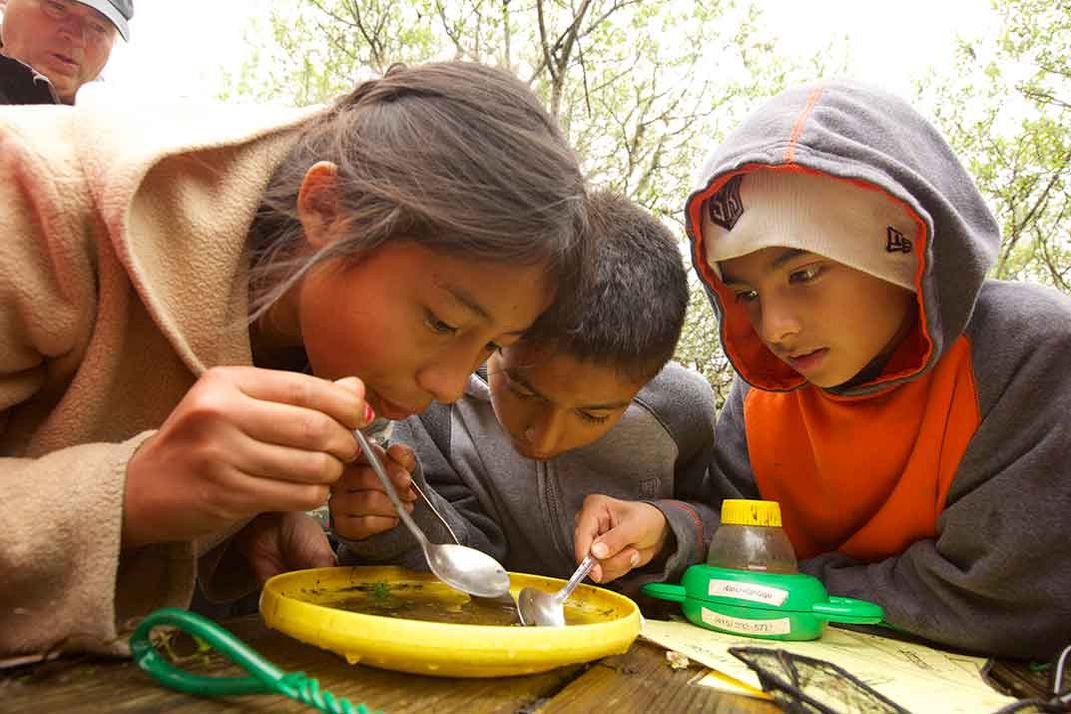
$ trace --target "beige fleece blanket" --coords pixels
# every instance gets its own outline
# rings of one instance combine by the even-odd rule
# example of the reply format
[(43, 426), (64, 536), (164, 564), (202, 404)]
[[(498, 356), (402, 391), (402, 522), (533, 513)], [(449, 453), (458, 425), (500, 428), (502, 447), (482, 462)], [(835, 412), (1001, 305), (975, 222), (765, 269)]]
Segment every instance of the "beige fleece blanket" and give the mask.
[(248, 333), (243, 327), (247, 306), (247, 276), (243, 248), (248, 225), (267, 180), (312, 110), (182, 104), (121, 104), (103, 90), (81, 95), (77, 106), (0, 107), (0, 483), (4, 490), (0, 515), (0, 657), (59, 648), (125, 653), (124, 633), (136, 619), (160, 606), (188, 606), (195, 575), (195, 558), (227, 534), (199, 543), (178, 543), (120, 551), (125, 466), (133, 453), (208, 366), (251, 363)]

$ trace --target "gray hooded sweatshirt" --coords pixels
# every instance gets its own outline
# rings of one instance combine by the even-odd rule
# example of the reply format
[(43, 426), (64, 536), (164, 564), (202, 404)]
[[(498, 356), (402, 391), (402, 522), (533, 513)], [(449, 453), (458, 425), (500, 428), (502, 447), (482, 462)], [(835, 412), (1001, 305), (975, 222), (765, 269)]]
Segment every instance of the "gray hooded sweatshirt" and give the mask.
[[(598, 441), (543, 462), (518, 455), (493, 411), (488, 384), (480, 375), (472, 375), (463, 398), (451, 405), (434, 404), (422, 414), (396, 423), (390, 441), (408, 444), (415, 450), (419, 466), (412, 476), (450, 524), (461, 543), (489, 553), (510, 570), (567, 578), (577, 566), (573, 551), (574, 517), (589, 493), (649, 502), (664, 514), (677, 542), (666, 562), (631, 572), (614, 585), (630, 592), (646, 581), (676, 579), (688, 565), (705, 558), (705, 549), (718, 522), (706, 469), (712, 458), (715, 406), (711, 386), (700, 375), (671, 362), (639, 392), (618, 423)], [(339, 555), (342, 562), (394, 561), (415, 569), (427, 569), (421, 552), (407, 529), (399, 527), (361, 541), (345, 541)], [(449, 542), (452, 538), (420, 499), (412, 515), (434, 542)]]
[[(851, 83), (829, 83), (783, 92), (756, 112), (708, 159), (686, 209), (694, 262), (719, 318), (721, 342), (738, 374), (717, 426), (717, 454), (711, 473), (722, 496), (787, 499), (785, 524), (804, 557), (802, 569), (822, 579), (831, 593), (878, 602), (892, 625), (947, 645), (998, 655), (1046, 658), (1071, 641), (1071, 374), (1071, 300), (1057, 291), (1036, 285), (986, 279), (1000, 244), (999, 228), (973, 182), (938, 131), (899, 98)], [(768, 351), (704, 257), (701, 212), (732, 176), (769, 168), (818, 173), (878, 191), (913, 214), (918, 230), (894, 242), (881, 224), (856, 239), (882, 241), (879, 251), (914, 250), (920, 264), (915, 280), (919, 324), (878, 375), (846, 388), (822, 389), (806, 382)], [(881, 497), (862, 510), (852, 496), (856, 488)], [(825, 538), (813, 525), (820, 522), (837, 535)]]

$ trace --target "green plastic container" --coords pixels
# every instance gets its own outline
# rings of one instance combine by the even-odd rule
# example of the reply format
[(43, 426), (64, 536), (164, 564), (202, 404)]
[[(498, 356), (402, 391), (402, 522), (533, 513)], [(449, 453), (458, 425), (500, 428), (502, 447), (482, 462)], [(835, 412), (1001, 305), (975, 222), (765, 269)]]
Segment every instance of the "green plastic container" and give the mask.
[(827, 622), (862, 624), (877, 624), (883, 619), (881, 606), (865, 601), (829, 595), (821, 581), (811, 575), (755, 572), (702, 565), (693, 565), (687, 569), (680, 584), (650, 583), (642, 586), (642, 592), (655, 598), (680, 603), (683, 613), (692, 624), (712, 630), (770, 640), (812, 640), (820, 637)]

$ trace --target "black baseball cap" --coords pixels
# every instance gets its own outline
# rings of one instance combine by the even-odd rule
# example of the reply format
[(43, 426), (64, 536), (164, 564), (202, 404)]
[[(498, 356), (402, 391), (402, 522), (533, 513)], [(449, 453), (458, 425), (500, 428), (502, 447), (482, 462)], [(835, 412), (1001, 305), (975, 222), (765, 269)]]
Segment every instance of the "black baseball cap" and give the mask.
[(124, 40), (129, 41), (130, 35), (128, 23), (134, 13), (133, 0), (75, 0), (97, 11), (109, 19), (116, 27)]

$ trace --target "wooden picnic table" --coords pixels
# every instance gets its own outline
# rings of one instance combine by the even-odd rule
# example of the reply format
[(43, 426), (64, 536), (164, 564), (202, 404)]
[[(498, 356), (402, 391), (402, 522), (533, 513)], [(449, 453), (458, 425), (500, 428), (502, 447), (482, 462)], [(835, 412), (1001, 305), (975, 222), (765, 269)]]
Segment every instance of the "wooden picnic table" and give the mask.
[[(494, 712), (512, 713), (595, 712), (608, 711), (617, 713), (708, 712), (720, 714), (779, 712), (778, 707), (768, 701), (726, 693), (696, 683), (707, 670), (694, 662), (683, 670), (670, 667), (662, 648), (638, 639), (626, 653), (583, 665), (571, 665), (540, 674), (502, 678), (475, 679), (427, 677), (348, 664), (340, 657), (265, 627), (258, 614), (224, 621), (224, 626), (286, 672), (302, 671), (317, 678), (324, 690), (385, 713), (432, 712), (436, 714)], [(265, 695), (210, 699), (175, 692), (156, 684), (131, 661), (82, 655), (0, 671), (0, 711), (70, 712), (74, 711), (121, 712), (312, 711), (281, 696)], [(197, 653), (190, 639), (184, 655), (181, 640), (174, 644), (183, 668), (196, 673), (223, 676), (244, 676), (244, 672), (216, 653)], [(1000, 662), (990, 672), (1021, 697), (1036, 695), (1040, 680), (1022, 663)]]
[[(428, 677), (348, 664), (340, 657), (267, 628), (258, 615), (229, 619), (221, 624), (285, 671), (302, 671), (318, 679), (322, 689), (387, 714), (411, 712), (451, 713), (508, 712), (544, 713), (613, 711), (620, 714), (699, 711), (726, 714), (779, 712), (778, 707), (767, 701), (729, 694), (694, 683), (706, 671), (695, 663), (684, 669), (671, 669), (662, 648), (638, 639), (626, 653), (583, 665), (573, 665), (534, 675), (480, 679)], [(77, 656), (0, 672), (0, 711), (69, 712), (73, 711), (120, 712), (313, 711), (282, 696), (260, 695), (207, 700), (158, 686), (130, 660)], [(192, 654), (178, 665), (194, 673), (243, 677), (245, 673), (217, 654)]]

